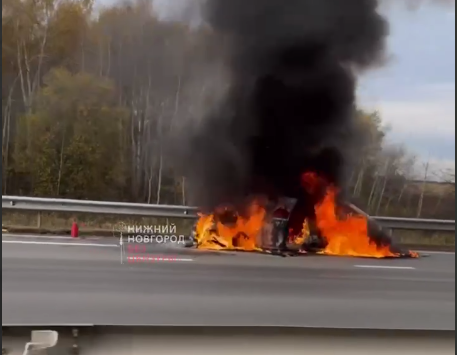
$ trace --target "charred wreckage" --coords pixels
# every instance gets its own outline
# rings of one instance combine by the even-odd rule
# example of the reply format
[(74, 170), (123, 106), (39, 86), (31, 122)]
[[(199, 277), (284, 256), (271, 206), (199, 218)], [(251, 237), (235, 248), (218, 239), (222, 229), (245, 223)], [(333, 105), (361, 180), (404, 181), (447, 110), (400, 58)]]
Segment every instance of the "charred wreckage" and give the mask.
[[(367, 244), (362, 246), (351, 243), (351, 233), (360, 233), (358, 229), (343, 231), (336, 242), (341, 247), (334, 251), (329, 246), (334, 240), (327, 238), (319, 228), (319, 223), (314, 213), (303, 218), (303, 210), (297, 200), (293, 198), (282, 198), (277, 202), (270, 201), (263, 207), (258, 207), (257, 211), (262, 210), (261, 218), (248, 216), (247, 220), (233, 208), (227, 207), (218, 208), (213, 214), (201, 215), (194, 225), (191, 238), (192, 243), (187, 246), (199, 249), (259, 252), (279, 256), (295, 256), (311, 254), (323, 254), (347, 256), (385, 258), (416, 258), (420, 254), (407, 250), (403, 250), (398, 246), (394, 245), (391, 237), (388, 232), (384, 231), (378, 223), (366, 215), (352, 204), (342, 204), (336, 208), (335, 220), (345, 224), (353, 219), (366, 226), (366, 231), (362, 237), (366, 238)], [(254, 220), (253, 225), (249, 226), (249, 220)]]

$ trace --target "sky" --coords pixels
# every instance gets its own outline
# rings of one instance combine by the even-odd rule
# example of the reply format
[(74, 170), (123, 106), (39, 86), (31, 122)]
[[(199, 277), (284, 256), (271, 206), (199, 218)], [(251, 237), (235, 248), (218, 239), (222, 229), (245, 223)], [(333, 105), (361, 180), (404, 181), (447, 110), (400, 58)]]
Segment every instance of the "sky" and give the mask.
[(385, 67), (364, 77), (360, 82), (358, 95), (362, 106), (379, 111), (384, 122), (390, 126), (389, 139), (394, 143), (401, 143), (424, 161), (429, 160), (445, 167), (455, 167), (455, 8), (428, 3), (413, 11), (403, 6), (390, 6), (385, 12), (390, 22), (391, 32), (388, 42), (390, 61)]

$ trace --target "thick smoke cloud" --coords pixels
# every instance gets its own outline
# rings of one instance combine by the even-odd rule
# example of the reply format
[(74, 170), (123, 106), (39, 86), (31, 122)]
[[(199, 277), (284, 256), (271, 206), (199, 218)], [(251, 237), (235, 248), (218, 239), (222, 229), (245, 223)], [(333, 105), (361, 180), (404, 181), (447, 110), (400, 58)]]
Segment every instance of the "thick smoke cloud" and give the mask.
[(230, 89), (224, 101), (204, 119), (200, 125), (192, 131), (188, 128), (181, 144), (181, 165), (192, 189), (192, 202), (209, 209), (223, 203), (237, 203), (246, 195), (256, 193), (292, 196), (310, 200), (301, 186), (300, 177), (305, 170), (317, 172), (333, 183), (343, 186), (358, 139), (354, 124), (356, 76), (371, 67), (382, 64), (388, 24), (378, 12), (378, 1), (374, 0), (228, 0), (207, 0), (202, 10), (205, 21), (230, 44), (229, 68), (231, 76)]

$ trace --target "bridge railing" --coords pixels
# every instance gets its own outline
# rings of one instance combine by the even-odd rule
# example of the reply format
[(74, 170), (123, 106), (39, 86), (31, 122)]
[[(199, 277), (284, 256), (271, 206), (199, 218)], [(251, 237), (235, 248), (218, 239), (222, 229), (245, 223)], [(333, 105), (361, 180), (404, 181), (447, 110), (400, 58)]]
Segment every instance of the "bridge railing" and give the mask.
[[(174, 205), (161, 205), (113, 202), (108, 202), (84, 200), (64, 199), (40, 198), (16, 196), (2, 196), (2, 209), (44, 212), (66, 212), (98, 214), (113, 215), (163, 217), (170, 218), (187, 218), (194, 219), (198, 217), (197, 213), (198, 209), (194, 207)], [(393, 230), (409, 230), (438, 231), (455, 232), (455, 220), (447, 220), (425, 219), (373, 216), (369, 216), (369, 218), (379, 223), (381, 227)]]

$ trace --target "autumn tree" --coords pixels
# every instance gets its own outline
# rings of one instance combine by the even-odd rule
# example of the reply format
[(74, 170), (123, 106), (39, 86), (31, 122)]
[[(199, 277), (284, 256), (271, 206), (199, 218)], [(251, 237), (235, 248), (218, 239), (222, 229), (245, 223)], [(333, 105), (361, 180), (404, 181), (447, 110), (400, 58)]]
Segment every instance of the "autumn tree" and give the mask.
[(37, 95), (32, 113), (26, 113), (18, 121), (19, 133), (16, 140), (15, 159), (15, 172), (28, 178), (22, 184), (27, 183), (30, 193), (38, 195), (96, 199), (101, 197), (121, 199), (128, 177), (128, 162), (125, 152), (128, 145), (127, 126), (128, 113), (126, 109), (116, 105), (116, 97), (113, 83), (109, 80), (83, 73), (73, 74), (64, 69), (54, 69), (44, 78), (44, 85)]

